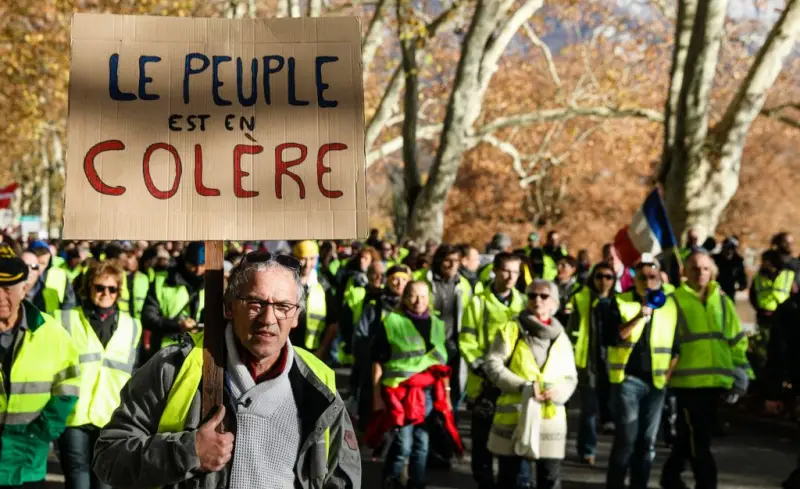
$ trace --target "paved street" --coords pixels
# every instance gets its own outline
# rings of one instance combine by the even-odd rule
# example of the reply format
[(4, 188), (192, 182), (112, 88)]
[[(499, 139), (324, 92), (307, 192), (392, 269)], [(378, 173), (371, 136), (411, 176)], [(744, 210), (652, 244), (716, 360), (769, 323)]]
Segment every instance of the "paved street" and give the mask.
[[(778, 421), (759, 418), (732, 419), (732, 429), (728, 436), (716, 439), (714, 449), (720, 472), (720, 489), (776, 488), (792, 469), (798, 452), (792, 440), (797, 431), (795, 425), (787, 421)], [(611, 446), (610, 436), (600, 435), (598, 466), (592, 469), (577, 464), (573, 457), (563, 463), (565, 489), (602, 489), (604, 485), (606, 464)], [(469, 452), (465, 459), (455, 464), (451, 471), (432, 471), (429, 476), (429, 489), (471, 489), (477, 487), (470, 476), (469, 461)], [(381, 462), (370, 460), (369, 452), (363, 451), (364, 478), (362, 487), (366, 489), (379, 489)], [(63, 486), (63, 478), (60, 474), (57, 461), (53, 455), (48, 479), (50, 488), (55, 489)], [(659, 447), (650, 486), (656, 487), (659, 474), (668, 453), (665, 448)], [(577, 425), (577, 410), (573, 408), (569, 411), (571, 432), (568, 456), (575, 457), (575, 435), (574, 430)], [(471, 444), (468, 425), (462, 422), (461, 431), (468, 449)], [(338, 386), (346, 386), (345, 371), (339, 370)], [(687, 472), (686, 481), (691, 482), (690, 476)]]

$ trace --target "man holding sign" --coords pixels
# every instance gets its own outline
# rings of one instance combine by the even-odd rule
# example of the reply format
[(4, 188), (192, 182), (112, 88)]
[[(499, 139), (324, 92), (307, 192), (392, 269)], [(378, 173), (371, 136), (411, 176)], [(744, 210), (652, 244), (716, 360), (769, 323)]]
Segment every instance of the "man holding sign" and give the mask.
[(244, 241), (364, 238), (367, 233), (366, 177), (360, 23), (356, 18), (230, 19), (173, 18), (76, 14), (72, 22), (69, 122), (64, 229), (65, 239), (184, 241), (205, 242), (204, 256), (187, 261), (196, 272), (190, 287), (161, 288), (161, 297), (148, 299), (150, 314), (143, 312), (143, 323), (155, 324), (184, 310), (187, 301), (170, 300), (164, 292), (195, 299), (185, 317), (161, 330), (196, 330), (202, 314), (203, 329), (178, 345), (167, 346), (138, 371), (121, 393), (122, 402), (96, 444), (94, 469), (100, 478), (116, 487), (331, 489), (359, 488), (361, 474), (358, 444), (341, 398), (336, 393), (333, 372), (310, 353), (292, 345), (288, 337), (307, 307), (298, 264), (294, 258), (252, 255), (231, 274), (223, 305), (223, 240)]
[[(299, 273), (300, 263), (291, 257), (251, 252), (233, 272), (225, 295), (225, 316), (230, 320), (225, 330), (226, 357), (224, 402), (210, 419), (201, 420), (199, 388), (202, 374), (203, 352), (201, 344), (167, 347), (137, 372), (121, 393), (122, 402), (96, 443), (94, 469), (101, 480), (115, 487), (161, 487), (173, 485), (183, 488), (255, 488), (284, 489), (360, 488), (361, 470), (359, 450), (352, 424), (336, 389), (334, 372), (308, 351), (292, 346), (288, 338), (304, 311), (304, 290)], [(196, 335), (196, 342), (203, 343), (202, 335)]]

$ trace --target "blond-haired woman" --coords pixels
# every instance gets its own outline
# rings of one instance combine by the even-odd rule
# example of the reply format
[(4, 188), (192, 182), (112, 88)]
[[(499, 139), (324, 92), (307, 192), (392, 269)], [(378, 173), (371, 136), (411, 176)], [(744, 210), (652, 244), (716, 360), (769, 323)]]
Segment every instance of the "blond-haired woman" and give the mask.
[(59, 440), (60, 459), (67, 489), (103, 489), (109, 487), (101, 483), (91, 470), (93, 448), (102, 427), (107, 424), (120, 401), (119, 392), (130, 378), (138, 359), (141, 324), (127, 313), (119, 310), (118, 305), (124, 273), (120, 264), (113, 260), (100, 262), (93, 261), (84, 275), (80, 291), (81, 305), (75, 309), (59, 311), (56, 316), (72, 337), (80, 353), (80, 365), (81, 385), (78, 403), (67, 421), (67, 428)]
[[(487, 378), (503, 392), (498, 400), (488, 443), (489, 451), (498, 456), (499, 470), (497, 486), (510, 489), (522, 489), (532, 486), (527, 465), (532, 462), (518, 454), (515, 448), (515, 430), (521, 431), (523, 427), (518, 426), (523, 408), (522, 400), (531, 397), (541, 404), (542, 417), (558, 420), (563, 427), (563, 433), (550, 433), (566, 440), (566, 412), (564, 405), (573, 393), (577, 384), (577, 375), (571, 343), (563, 327), (553, 315), (559, 308), (559, 294), (557, 286), (553, 282), (537, 279), (527, 288), (528, 306), (519, 316), (517, 328), (506, 328), (498, 333), (487, 355), (484, 367)], [(556, 489), (561, 487), (560, 465), (563, 458), (563, 453), (556, 458), (540, 458), (534, 461), (536, 472), (536, 489)]]

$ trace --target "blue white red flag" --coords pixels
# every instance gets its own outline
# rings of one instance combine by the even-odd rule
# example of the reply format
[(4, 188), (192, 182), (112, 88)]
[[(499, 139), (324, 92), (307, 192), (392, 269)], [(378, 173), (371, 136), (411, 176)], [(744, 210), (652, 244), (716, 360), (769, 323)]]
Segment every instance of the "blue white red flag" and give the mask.
[(634, 215), (631, 224), (620, 230), (615, 237), (614, 246), (622, 262), (627, 266), (633, 266), (638, 263), (643, 253), (649, 253), (656, 257), (664, 250), (674, 247), (677, 243), (668, 219), (666, 209), (658, 189), (655, 189), (649, 194), (641, 208)]

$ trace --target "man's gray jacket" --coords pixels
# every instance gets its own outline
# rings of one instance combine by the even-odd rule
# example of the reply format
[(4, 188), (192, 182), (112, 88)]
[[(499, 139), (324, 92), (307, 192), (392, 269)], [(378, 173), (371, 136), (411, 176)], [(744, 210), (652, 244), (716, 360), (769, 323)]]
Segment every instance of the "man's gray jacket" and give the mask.
[[(231, 463), (222, 471), (214, 473), (201, 472), (195, 444), (195, 430), (202, 424), (200, 395), (202, 385), (194, 397), (186, 423), (186, 431), (174, 433), (157, 433), (158, 425), (174, 380), (193, 345), (189, 343), (163, 349), (136, 372), (121, 392), (121, 404), (115, 411), (109, 424), (103, 428), (95, 447), (93, 468), (100, 480), (117, 488), (147, 488), (172, 487), (178, 489), (228, 489)], [(288, 375), (301, 419), (301, 443), (295, 466), (295, 489), (361, 489), (361, 459), (353, 427), (340, 396), (324, 385), (298, 354)], [(235, 435), (236, 413), (226, 386), (224, 400), (226, 407), (225, 428)], [(330, 429), (330, 444), (327, 458), (325, 454), (324, 432)]]

